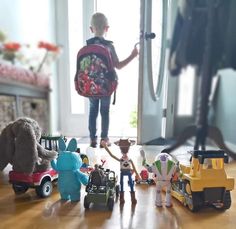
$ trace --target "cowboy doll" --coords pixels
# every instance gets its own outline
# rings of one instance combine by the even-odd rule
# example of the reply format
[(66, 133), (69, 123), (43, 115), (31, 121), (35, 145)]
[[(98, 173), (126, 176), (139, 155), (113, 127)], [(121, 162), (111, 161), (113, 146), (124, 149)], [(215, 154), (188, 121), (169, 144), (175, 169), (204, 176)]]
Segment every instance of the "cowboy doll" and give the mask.
[(127, 139), (119, 139), (121, 140), (115, 142), (116, 145), (119, 146), (123, 157), (119, 158), (115, 156), (114, 156), (108, 148), (105, 142), (100, 143), (104, 146), (104, 147), (111, 157), (120, 162), (120, 204), (122, 204), (125, 202), (124, 197), (124, 176), (128, 176), (129, 183), (131, 196), (131, 200), (132, 204), (136, 204), (137, 202), (136, 197), (135, 199), (134, 183), (132, 179), (132, 173), (135, 172), (136, 176), (137, 179), (142, 180), (137, 172), (137, 171), (133, 162), (128, 156), (128, 152), (131, 145), (134, 145), (135, 141)]

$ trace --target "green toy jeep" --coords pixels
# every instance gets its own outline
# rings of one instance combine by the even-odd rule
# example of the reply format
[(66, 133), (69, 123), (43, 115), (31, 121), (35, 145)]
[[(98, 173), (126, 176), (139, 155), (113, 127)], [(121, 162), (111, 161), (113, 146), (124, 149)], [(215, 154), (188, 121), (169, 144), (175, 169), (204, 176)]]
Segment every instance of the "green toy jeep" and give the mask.
[(118, 197), (119, 193), (119, 185), (117, 185), (117, 177), (115, 176), (115, 172), (108, 169), (104, 170), (101, 166), (95, 165), (95, 169), (90, 173), (88, 185), (86, 186), (86, 190), (87, 194), (84, 199), (84, 205), (85, 209), (89, 209), (91, 203), (96, 204), (104, 204), (108, 207), (109, 211), (113, 209), (115, 196)]

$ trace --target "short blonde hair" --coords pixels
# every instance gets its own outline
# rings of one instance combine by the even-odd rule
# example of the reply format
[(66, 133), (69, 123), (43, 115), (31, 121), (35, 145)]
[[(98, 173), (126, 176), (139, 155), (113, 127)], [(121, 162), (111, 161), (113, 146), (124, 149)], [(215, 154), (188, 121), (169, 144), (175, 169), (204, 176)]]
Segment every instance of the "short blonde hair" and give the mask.
[(92, 18), (91, 19), (91, 26), (94, 30), (94, 33), (99, 36), (105, 35), (104, 34), (105, 30), (108, 25), (108, 21), (105, 15), (102, 13), (96, 12), (98, 13), (93, 14)]

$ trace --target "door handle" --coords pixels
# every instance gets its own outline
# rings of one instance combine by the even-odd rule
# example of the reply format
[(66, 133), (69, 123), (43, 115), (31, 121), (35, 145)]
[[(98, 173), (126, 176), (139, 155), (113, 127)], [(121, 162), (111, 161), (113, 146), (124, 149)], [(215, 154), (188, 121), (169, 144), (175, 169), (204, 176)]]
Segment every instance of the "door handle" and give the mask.
[(154, 39), (156, 36), (156, 34), (151, 32), (152, 33), (148, 33), (146, 32), (144, 37), (145, 37), (146, 40), (150, 39)]

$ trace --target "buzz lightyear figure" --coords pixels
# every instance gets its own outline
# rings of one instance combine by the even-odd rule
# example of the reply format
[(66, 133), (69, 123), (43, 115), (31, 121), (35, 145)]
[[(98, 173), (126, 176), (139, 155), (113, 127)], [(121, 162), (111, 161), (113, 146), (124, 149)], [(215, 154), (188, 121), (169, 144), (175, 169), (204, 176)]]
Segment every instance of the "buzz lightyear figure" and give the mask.
[(161, 192), (163, 187), (166, 187), (166, 207), (172, 207), (171, 198), (171, 179), (173, 176), (176, 170), (176, 164), (173, 160), (173, 159), (169, 154), (165, 153), (161, 153), (156, 156), (155, 160), (151, 166), (146, 163), (146, 158), (144, 150), (140, 150), (140, 153), (143, 159), (142, 164), (150, 173), (154, 173), (156, 177), (156, 199), (155, 203), (157, 207), (162, 207), (162, 201)]

